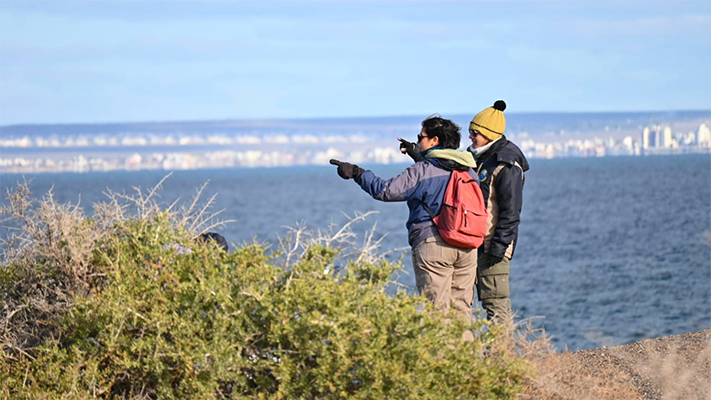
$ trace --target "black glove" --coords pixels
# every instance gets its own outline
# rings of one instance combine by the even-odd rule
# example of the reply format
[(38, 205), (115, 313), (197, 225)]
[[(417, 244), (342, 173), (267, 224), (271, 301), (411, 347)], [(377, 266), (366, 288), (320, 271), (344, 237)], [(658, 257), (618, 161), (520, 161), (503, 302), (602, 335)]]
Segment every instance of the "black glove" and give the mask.
[(338, 166), (337, 172), (340, 177), (344, 179), (358, 179), (365, 170), (356, 165), (334, 159), (330, 159), (330, 164)]
[(494, 255), (492, 254), (488, 254), (488, 257), (490, 261), (492, 266), (499, 263), (503, 260), (503, 257)]
[(409, 155), (416, 163), (425, 159), (421, 156), (419, 148), (417, 144), (412, 142), (407, 141), (401, 138), (397, 138), (400, 142), (400, 151), (404, 154)]

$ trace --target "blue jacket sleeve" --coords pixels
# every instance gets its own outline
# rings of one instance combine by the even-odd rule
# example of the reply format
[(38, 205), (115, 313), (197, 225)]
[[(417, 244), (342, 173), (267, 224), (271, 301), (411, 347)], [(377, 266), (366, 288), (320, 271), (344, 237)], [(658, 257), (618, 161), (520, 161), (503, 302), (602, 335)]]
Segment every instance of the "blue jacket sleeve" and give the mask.
[(360, 185), (363, 190), (377, 200), (388, 202), (401, 201), (405, 201), (409, 199), (418, 184), (423, 173), (423, 163), (416, 163), (406, 169), (403, 173), (388, 180), (384, 180), (378, 177), (370, 170), (365, 171), (356, 182)]
[(517, 239), (522, 202), (523, 179), (521, 170), (518, 166), (512, 165), (508, 165), (500, 171), (494, 184), (497, 197), (499, 215), (490, 246), (489, 253), (495, 256), (504, 257), (507, 248), (511, 243)]

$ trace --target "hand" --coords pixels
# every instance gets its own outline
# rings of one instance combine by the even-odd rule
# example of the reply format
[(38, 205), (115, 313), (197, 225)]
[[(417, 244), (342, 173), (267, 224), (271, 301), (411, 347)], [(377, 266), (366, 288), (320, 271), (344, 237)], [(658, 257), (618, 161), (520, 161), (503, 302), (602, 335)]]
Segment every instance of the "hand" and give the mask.
[(419, 146), (415, 143), (411, 142), (405, 140), (400, 137), (396, 138), (400, 141), (400, 151), (404, 154), (408, 155), (416, 162), (420, 161), (424, 159), (420, 154)]
[(488, 257), (490, 261), (492, 266), (499, 263), (503, 260), (503, 257), (490, 254), (488, 254)]
[(365, 170), (356, 165), (334, 159), (329, 160), (330, 164), (338, 166), (337, 172), (340, 177), (344, 179), (358, 179)]

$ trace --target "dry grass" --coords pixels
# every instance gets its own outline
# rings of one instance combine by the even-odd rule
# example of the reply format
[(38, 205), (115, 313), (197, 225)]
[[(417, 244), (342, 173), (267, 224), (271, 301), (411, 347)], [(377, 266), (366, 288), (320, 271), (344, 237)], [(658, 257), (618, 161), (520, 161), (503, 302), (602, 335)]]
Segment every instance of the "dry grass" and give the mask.
[(377, 263), (387, 259), (390, 255), (403, 253), (410, 248), (398, 248), (387, 251), (381, 251), (381, 245), (387, 234), (375, 239), (377, 222), (362, 235), (362, 241), (358, 242), (361, 236), (352, 230), (354, 225), (364, 221), (370, 216), (379, 212), (370, 211), (365, 213), (356, 212), (352, 217), (344, 214), (348, 220), (344, 225), (331, 224), (325, 231), (320, 229), (314, 232), (307, 229), (303, 221), (294, 227), (287, 227), (287, 236), (279, 238), (278, 248), (279, 260), (279, 266), (289, 269), (294, 261), (299, 259), (311, 248), (316, 245), (328, 247), (338, 248), (339, 252), (334, 261), (335, 266), (349, 262), (360, 263), (360, 262)]

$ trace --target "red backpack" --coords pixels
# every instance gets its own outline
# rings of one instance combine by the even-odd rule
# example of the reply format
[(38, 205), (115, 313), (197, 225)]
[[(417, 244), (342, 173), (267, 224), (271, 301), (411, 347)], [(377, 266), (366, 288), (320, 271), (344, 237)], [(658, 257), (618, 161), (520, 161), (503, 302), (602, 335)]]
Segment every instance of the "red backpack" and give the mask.
[(487, 232), (487, 218), (488, 214), (480, 187), (476, 179), (471, 177), (467, 171), (455, 170), (452, 173), (445, 191), (442, 208), (439, 215), (435, 217), (425, 204), (425, 208), (432, 218), (439, 231), (441, 237), (450, 245), (462, 248), (479, 248), (482, 244)]

